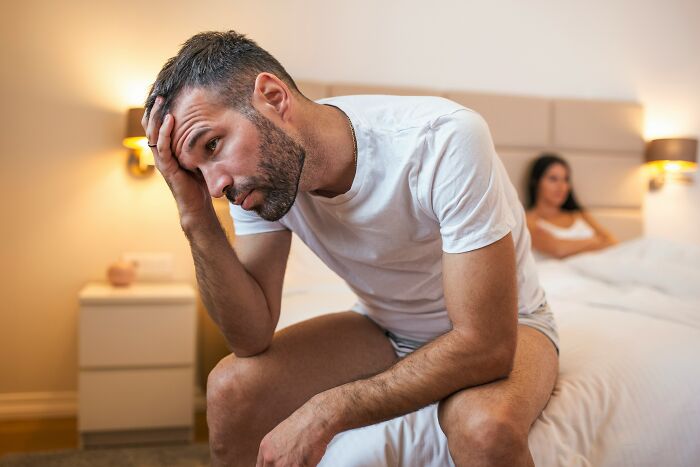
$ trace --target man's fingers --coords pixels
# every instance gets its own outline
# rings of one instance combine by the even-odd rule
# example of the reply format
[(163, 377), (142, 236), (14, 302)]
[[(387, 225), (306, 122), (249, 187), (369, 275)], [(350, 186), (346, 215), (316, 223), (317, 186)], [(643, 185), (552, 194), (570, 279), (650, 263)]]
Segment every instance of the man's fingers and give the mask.
[(146, 129), (147, 131), (148, 122), (147, 113), (145, 110), (141, 120), (142, 129), (143, 127), (145, 133)]
[(167, 114), (164, 119), (158, 133), (156, 147), (152, 148), (156, 164), (166, 178), (170, 174), (180, 169), (179, 163), (174, 159), (171, 149), (171, 135), (174, 124), (174, 120), (171, 114)]
[(168, 159), (171, 155), (170, 151), (171, 137), (171, 133), (173, 125), (173, 120), (171, 115), (167, 114), (164, 118), (163, 122), (160, 128), (158, 133), (156, 146), (158, 154), (164, 159)]
[(155, 101), (150, 113), (150, 117), (145, 128), (146, 136), (150, 144), (156, 144), (158, 133), (159, 128), (157, 128), (160, 111), (160, 107), (162, 102), (162, 97), (158, 96)]

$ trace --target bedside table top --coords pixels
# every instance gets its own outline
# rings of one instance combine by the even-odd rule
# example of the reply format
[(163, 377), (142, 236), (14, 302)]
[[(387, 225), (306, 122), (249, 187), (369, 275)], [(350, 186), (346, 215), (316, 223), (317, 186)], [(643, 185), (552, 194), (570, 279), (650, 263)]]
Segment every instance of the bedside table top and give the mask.
[(189, 283), (175, 282), (151, 282), (134, 283), (127, 287), (116, 287), (106, 282), (92, 282), (85, 285), (79, 293), (80, 303), (85, 305), (96, 304), (104, 305), (113, 304), (140, 303), (191, 303), (195, 301), (196, 294), (194, 289)]

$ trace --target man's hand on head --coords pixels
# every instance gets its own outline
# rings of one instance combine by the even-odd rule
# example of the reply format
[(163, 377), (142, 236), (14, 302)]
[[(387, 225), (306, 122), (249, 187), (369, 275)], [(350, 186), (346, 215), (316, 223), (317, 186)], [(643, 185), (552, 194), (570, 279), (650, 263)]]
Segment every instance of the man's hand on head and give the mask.
[(141, 122), (146, 134), (149, 146), (153, 153), (155, 162), (158, 169), (167, 180), (176, 172), (181, 168), (172, 154), (170, 147), (172, 130), (174, 126), (174, 121), (171, 115), (167, 115), (163, 116), (161, 111), (162, 97), (157, 97), (150, 112), (144, 114)]
[(201, 173), (186, 170), (180, 165), (171, 148), (172, 134), (175, 124), (172, 114), (161, 115), (161, 107), (163, 100), (159, 95), (156, 99), (150, 112), (144, 114), (141, 122), (146, 134), (154, 159), (157, 168), (170, 188), (177, 204), (183, 226), (189, 223), (197, 223), (201, 216), (215, 215), (210, 195), (205, 181)]

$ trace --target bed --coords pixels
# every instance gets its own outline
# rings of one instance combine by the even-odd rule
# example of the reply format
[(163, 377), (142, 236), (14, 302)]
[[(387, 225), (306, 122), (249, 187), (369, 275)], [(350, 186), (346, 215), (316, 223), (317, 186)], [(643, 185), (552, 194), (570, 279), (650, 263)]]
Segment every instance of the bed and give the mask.
[[(700, 371), (697, 366), (700, 355), (700, 246), (676, 244), (658, 239), (637, 239), (598, 253), (585, 254), (565, 261), (550, 260), (539, 264), (541, 279), (560, 326), (561, 346), (560, 375), (550, 402), (531, 429), (529, 442), (537, 466), (694, 466), (700, 464)], [(414, 413), (376, 425), (342, 433), (332, 441), (320, 466), (453, 466), (447, 450), (447, 441), (437, 422), (435, 404)]]
[[(545, 150), (561, 153), (572, 167), (576, 192), (583, 205), (624, 243), (602, 252), (586, 254), (562, 261), (552, 260), (538, 263), (540, 278), (559, 324), (561, 341), (560, 375), (551, 400), (530, 431), (530, 447), (537, 466), (700, 466), (700, 371), (696, 366), (700, 353), (700, 246), (675, 244), (665, 240), (643, 238), (643, 200), (645, 180), (642, 166), (643, 140), (643, 109), (638, 103), (514, 96), (422, 89), (302, 82), (299, 87), (310, 98), (355, 94), (442, 95), (480, 112), (489, 124), (499, 154), (518, 192), (524, 200), (524, 180), (530, 160)], [(320, 466), (453, 466), (434, 404), (415, 412), (383, 423), (339, 434), (331, 442)], [(285, 283), (279, 328), (317, 315), (349, 308), (356, 299), (349, 289), (294, 236)]]
[[(600, 252), (584, 254), (563, 261), (551, 260), (538, 263), (540, 278), (559, 325), (561, 341), (560, 374), (551, 400), (530, 431), (530, 448), (537, 466), (700, 466), (700, 265), (700, 246), (675, 243), (660, 239), (638, 238)], [(435, 404), (414, 413), (372, 426), (341, 433), (331, 443), (320, 465), (329, 467), (410, 466), (453, 466), (447, 448), (447, 440), (440, 429)], [(285, 294), (281, 327), (327, 312), (349, 307), (355, 301), (352, 293), (295, 238), (290, 259), (290, 278)], [(293, 280), (302, 271), (316, 275), (311, 281)]]

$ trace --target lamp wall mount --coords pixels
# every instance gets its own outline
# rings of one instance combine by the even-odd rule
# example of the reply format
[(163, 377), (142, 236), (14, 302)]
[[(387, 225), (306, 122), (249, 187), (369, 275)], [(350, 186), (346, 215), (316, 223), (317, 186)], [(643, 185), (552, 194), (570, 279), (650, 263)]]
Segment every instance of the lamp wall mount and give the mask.
[(127, 169), (132, 176), (139, 178), (144, 178), (155, 172), (155, 164), (151, 150), (148, 146), (148, 142), (143, 128), (141, 125), (141, 119), (144, 113), (144, 108), (138, 107), (136, 108), (129, 108), (127, 116), (127, 129), (123, 144), (129, 151), (127, 162)]

